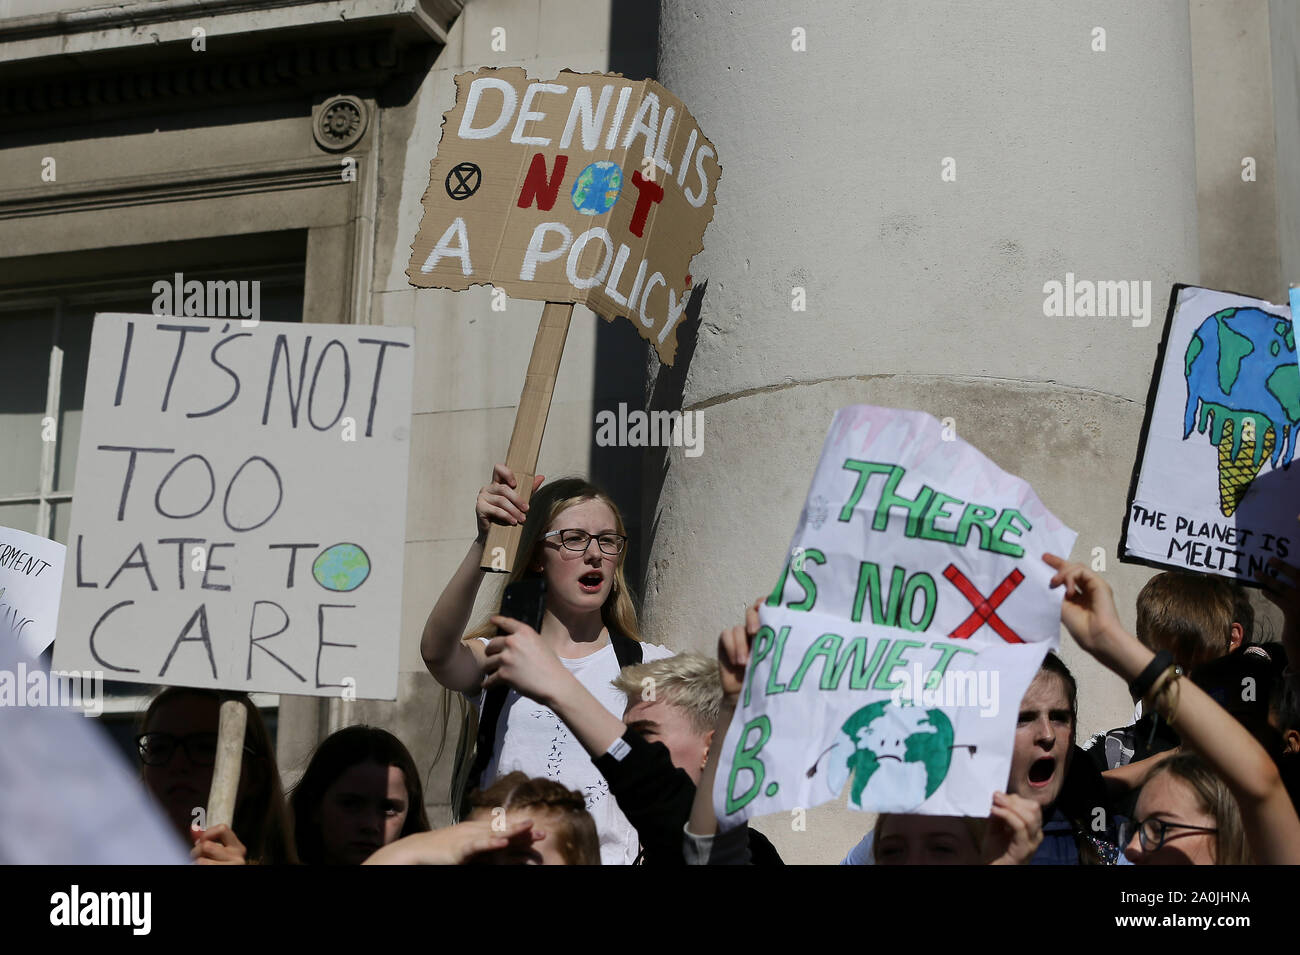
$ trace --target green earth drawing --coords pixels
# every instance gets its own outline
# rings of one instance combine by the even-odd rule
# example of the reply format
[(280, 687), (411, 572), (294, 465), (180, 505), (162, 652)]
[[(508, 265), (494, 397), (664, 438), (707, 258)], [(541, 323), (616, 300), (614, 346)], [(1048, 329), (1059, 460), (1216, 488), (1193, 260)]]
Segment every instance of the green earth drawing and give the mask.
[(833, 793), (838, 794), (851, 773), (853, 781), (848, 802), (854, 807), (877, 812), (911, 812), (939, 789), (949, 769), (954, 739), (953, 725), (941, 710), (894, 704), (889, 700), (880, 700), (856, 711), (842, 726), (830, 758), (828, 781)]
[(1208, 425), (1210, 442), (1217, 447), (1221, 514), (1232, 517), (1268, 457), (1274, 468), (1292, 463), (1300, 430), (1300, 381), (1293, 323), (1256, 307), (1226, 308), (1204, 319), (1191, 339), (1183, 360), (1188, 393), (1184, 419), (1184, 441), (1195, 431), (1205, 435)]
[(621, 170), (617, 164), (607, 161), (599, 161), (589, 165), (582, 170), (577, 177), (572, 190), (571, 197), (575, 209), (582, 214), (593, 215), (603, 214), (609, 211), (617, 200), (621, 191), (622, 181)]
[(325, 589), (337, 592), (347, 592), (355, 590), (363, 584), (370, 574), (371, 566), (367, 553), (358, 545), (349, 543), (338, 543), (327, 548), (318, 555), (312, 566), (313, 577)]

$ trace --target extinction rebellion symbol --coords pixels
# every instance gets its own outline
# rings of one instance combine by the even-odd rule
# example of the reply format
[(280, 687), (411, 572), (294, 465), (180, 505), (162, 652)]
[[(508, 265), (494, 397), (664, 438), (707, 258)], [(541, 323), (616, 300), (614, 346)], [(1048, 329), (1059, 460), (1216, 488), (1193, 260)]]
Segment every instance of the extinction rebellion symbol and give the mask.
[(481, 183), (481, 170), (478, 165), (470, 162), (462, 162), (453, 168), (445, 180), (445, 189), (452, 200), (462, 200), (470, 197), (478, 190)]

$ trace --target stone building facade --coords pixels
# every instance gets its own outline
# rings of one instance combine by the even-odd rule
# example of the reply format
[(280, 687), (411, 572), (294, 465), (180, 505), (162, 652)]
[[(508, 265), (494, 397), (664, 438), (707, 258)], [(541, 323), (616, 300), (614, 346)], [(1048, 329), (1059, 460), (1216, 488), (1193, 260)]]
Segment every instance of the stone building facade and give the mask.
[[(521, 65), (541, 79), (565, 68), (654, 76), (685, 101), (718, 148), (722, 169), (716, 216), (693, 270), (707, 288), (672, 369), (660, 368), (635, 331), (578, 311), (571, 329), (538, 470), (590, 474), (623, 502), (636, 543), (630, 556), (650, 640), (704, 652), (779, 569), (831, 413), (854, 401), (920, 409), (954, 419), (960, 435), (1033, 484), (1046, 504), (1081, 533), (1075, 558), (1100, 553), (1131, 624), (1133, 597), (1150, 572), (1113, 559), (1168, 285), (1197, 281), (1280, 301), (1300, 275), (1300, 176), (1280, 158), (1300, 154), (1300, 11), (1288, 0), (1168, 0), (1052, 5), (1006, 0), (986, 4), (650, 0), (137, 0), (98, 6), (72, 0), (0, 0), (0, 366), (0, 438), (15, 451), (0, 463), (0, 524), (65, 539), (91, 318), (96, 311), (149, 311), (152, 281), (172, 275), (263, 280), (266, 319), (414, 326), (417, 346), (402, 616), (400, 697), (395, 703), (263, 698), (277, 723), (280, 761), (291, 784), (314, 744), (334, 728), (363, 720), (393, 729), (417, 755), (433, 820), (442, 822), (458, 712), (421, 666), (417, 640), (426, 614), (473, 536), (473, 495), (505, 449), (541, 303), (514, 301), (493, 312), (488, 288), (462, 293), (412, 290), (404, 273), (455, 73), (485, 65)], [(1152, 281), (1152, 323), (1044, 318), (1042, 285), (1069, 272), (1098, 279)], [(621, 405), (702, 411), (704, 454), (598, 446), (595, 414)], [(792, 861), (834, 861), (857, 839), (865, 820), (832, 805), (810, 813), (802, 832), (780, 817), (758, 822)], [(1115, 725), (1127, 716), (1123, 687), (1067, 646), (1083, 686), (1085, 732)], [(126, 727), (140, 694), (121, 686), (111, 721)], [(57, 418), (59, 441), (41, 442), (40, 421)], [(793, 290), (802, 288), (807, 310), (791, 310)]]

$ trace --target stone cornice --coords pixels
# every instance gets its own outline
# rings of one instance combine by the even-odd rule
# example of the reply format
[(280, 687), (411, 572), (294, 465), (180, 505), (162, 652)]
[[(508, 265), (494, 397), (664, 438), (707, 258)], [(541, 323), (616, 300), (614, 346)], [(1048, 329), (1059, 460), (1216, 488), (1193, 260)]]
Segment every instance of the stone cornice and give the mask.
[(372, 29), (381, 22), (407, 21), (441, 44), (446, 42), (446, 31), (464, 6), (464, 0), (136, 0), (0, 20), (0, 60), (9, 61), (91, 53), (148, 43), (163, 43), (189, 39), (194, 26), (202, 26), (210, 37), (315, 25), (347, 29)]
[(284, 190), (342, 183), (339, 157), (323, 155), (318, 157), (267, 164), (263, 162), (184, 171), (170, 176), (149, 175), (100, 180), (92, 184), (47, 185), (0, 191), (0, 221), (159, 203), (165, 203)]
[(426, 61), (419, 50), (403, 50), (391, 34), (353, 35), (344, 39), (326, 37), (292, 42), (270, 35), (240, 51), (192, 53), (187, 50), (148, 49), (112, 68), (92, 69), (71, 68), (56, 73), (32, 76), (0, 69), (0, 125), (9, 132), (54, 126), (77, 125), (109, 119), (298, 98), (305, 94), (379, 88), (396, 71), (421, 68)]
[(0, 73), (0, 113), (124, 102), (137, 99), (165, 98), (174, 95), (193, 97), (225, 90), (243, 90), (288, 85), (320, 73), (335, 77), (343, 74), (392, 70), (397, 64), (397, 52), (391, 38), (373, 36), (340, 42), (273, 46), (236, 56), (224, 56), (215, 53), (174, 58), (148, 57), (142, 62), (110, 70), (71, 71), (46, 76), (9, 79)]
[[(464, 0), (139, 0), (106, 6), (29, 17), (0, 19), (0, 128), (10, 133), (171, 112), (200, 110), (340, 92), (381, 88), (395, 73), (427, 68), (430, 52), (446, 39), (445, 25), (460, 9)], [(191, 32), (202, 26), (201, 43)]]

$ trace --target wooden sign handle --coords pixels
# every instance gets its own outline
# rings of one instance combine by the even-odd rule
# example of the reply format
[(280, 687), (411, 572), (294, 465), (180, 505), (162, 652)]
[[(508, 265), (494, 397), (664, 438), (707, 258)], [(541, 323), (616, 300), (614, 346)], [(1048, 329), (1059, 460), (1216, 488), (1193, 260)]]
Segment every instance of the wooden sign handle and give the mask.
[(247, 714), (244, 704), (236, 700), (227, 700), (221, 704), (218, 739), (211, 786), (207, 806), (206, 821), (207, 829), (222, 823), (232, 827), (238, 786), (241, 772)]
[[(547, 302), (544, 307), (531, 355), (505, 463), (515, 475), (519, 495), (526, 502), (530, 499), (543, 435), (573, 310), (573, 303)], [(489, 529), (481, 563), (482, 569), (508, 573), (514, 565), (523, 527), (492, 524)]]

